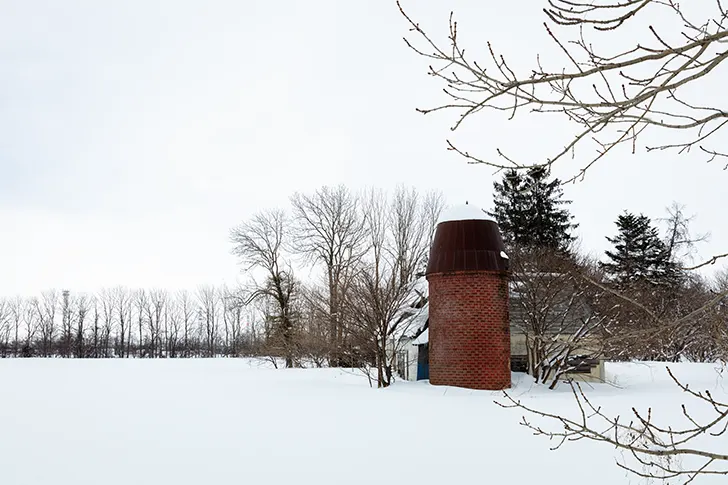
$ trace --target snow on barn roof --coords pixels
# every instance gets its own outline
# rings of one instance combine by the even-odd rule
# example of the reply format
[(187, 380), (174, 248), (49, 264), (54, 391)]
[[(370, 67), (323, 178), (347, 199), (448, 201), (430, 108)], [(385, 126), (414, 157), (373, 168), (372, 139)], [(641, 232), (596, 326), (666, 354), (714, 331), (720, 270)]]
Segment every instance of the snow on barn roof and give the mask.
[(423, 345), (429, 343), (429, 328), (427, 328), (416, 338), (410, 343), (413, 345)]
[(448, 209), (444, 210), (438, 220), (438, 224), (444, 222), (470, 220), (483, 220), (494, 221), (494, 219), (486, 214), (483, 210), (473, 205), (464, 204), (449, 207)]
[(428, 295), (428, 286), (427, 281), (424, 277), (420, 277), (413, 284), (410, 290), (410, 294), (406, 300), (404, 305), (395, 315), (390, 325), (395, 328), (393, 335), (396, 339), (411, 337), (417, 334), (425, 325), (429, 314), (427, 301)]
[(426, 278), (424, 276), (420, 276), (417, 280), (413, 282), (411, 290), (411, 295), (410, 299), (412, 304), (414, 304), (422, 298), (427, 298), (429, 289), (429, 285)]
[(424, 277), (420, 277), (411, 284), (408, 295), (404, 300), (402, 308), (396, 313), (394, 318), (395, 322), (408, 317), (418, 312), (420, 308), (424, 305), (428, 298), (428, 293), (429, 287), (427, 281)]
[(420, 332), (427, 323), (429, 314), (429, 303), (426, 303), (422, 308), (411, 309), (412, 312), (403, 313), (403, 315), (397, 324), (396, 329), (393, 333), (394, 337), (399, 339), (404, 338), (412, 338)]

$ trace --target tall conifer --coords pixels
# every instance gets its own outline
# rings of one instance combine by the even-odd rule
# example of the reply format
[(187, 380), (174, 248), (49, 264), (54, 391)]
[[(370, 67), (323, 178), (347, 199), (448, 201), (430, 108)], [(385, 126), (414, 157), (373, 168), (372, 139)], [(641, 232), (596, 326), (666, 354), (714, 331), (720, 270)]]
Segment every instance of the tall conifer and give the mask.
[(567, 250), (574, 238), (570, 232), (579, 225), (572, 223), (573, 217), (565, 206), (572, 202), (564, 199), (559, 179), (548, 180), (550, 173), (546, 168), (534, 168), (525, 173), (509, 170), (500, 182), (494, 182), (494, 210), (488, 213), (498, 222), (507, 245), (525, 249), (532, 248), (562, 250)]

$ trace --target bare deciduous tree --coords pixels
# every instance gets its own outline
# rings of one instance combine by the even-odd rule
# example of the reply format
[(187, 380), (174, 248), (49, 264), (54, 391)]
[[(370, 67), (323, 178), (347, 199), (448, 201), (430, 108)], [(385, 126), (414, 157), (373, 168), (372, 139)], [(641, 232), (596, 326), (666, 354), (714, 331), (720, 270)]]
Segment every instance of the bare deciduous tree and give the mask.
[(17, 358), (20, 354), (20, 333), (21, 323), (23, 319), (24, 307), (25, 301), (19, 296), (10, 300), (9, 307), (14, 337), (13, 354)]
[(100, 336), (101, 338), (100, 328), (99, 321), (100, 323), (99, 303), (99, 299), (95, 297), (92, 299), (93, 311), (93, 324), (92, 335), (93, 349), (90, 355), (94, 358), (98, 358), (101, 356), (99, 350)]
[(31, 297), (28, 301), (23, 303), (20, 307), (22, 314), (23, 323), (26, 329), (25, 342), (20, 354), (26, 357), (31, 357), (33, 354), (33, 343), (38, 332), (41, 326), (40, 305), (37, 297)]
[(53, 346), (56, 330), (56, 313), (58, 306), (58, 293), (54, 290), (49, 290), (42, 293), (40, 299), (32, 300), (36, 306), (36, 313), (40, 319), (39, 326), (41, 341), (41, 352), (42, 356), (47, 357), (51, 356), (53, 352)]
[(284, 248), (286, 241), (285, 225), (286, 221), (285, 213), (280, 210), (271, 210), (257, 213), (248, 221), (231, 230), (231, 241), (233, 245), (233, 253), (239, 257), (247, 270), (260, 269), (264, 274), (264, 283), (255, 284), (247, 300), (251, 301), (262, 298), (273, 302), (274, 309), (269, 315), (272, 324), (272, 332), (268, 337), (270, 343), (274, 343), (274, 350), (285, 357), (287, 367), (293, 367), (298, 353), (295, 333), (296, 317), (294, 310), (294, 303), (298, 290), (298, 284), (289, 265), (284, 261)]
[(594, 266), (578, 256), (567, 256), (548, 249), (531, 249), (527, 251), (512, 249), (509, 255), (512, 262), (511, 323), (514, 328), (514, 338), (524, 336), (527, 355), (528, 373), (538, 382), (555, 388), (566, 373), (573, 371), (587, 359), (600, 358), (603, 354), (603, 339), (610, 316), (599, 312), (593, 303), (597, 295), (582, 275)]
[(0, 298), (0, 356), (5, 357), (10, 353), (10, 342), (12, 316), (11, 306), (7, 299), (3, 298)]
[(80, 295), (75, 298), (75, 304), (73, 308), (75, 311), (75, 353), (76, 358), (82, 358), (87, 357), (86, 338), (85, 334), (86, 330), (85, 324), (87, 316), (90, 310), (90, 306), (95, 306), (95, 302), (92, 302), (89, 306), (89, 298), (85, 295)]
[(140, 358), (145, 357), (145, 342), (144, 338), (145, 318), (144, 320), (145, 310), (149, 304), (149, 298), (146, 290), (143, 289), (135, 291), (134, 298), (137, 315), (137, 327), (139, 340), (138, 343), (138, 354)]
[(62, 322), (61, 329), (62, 333), (60, 354), (67, 357), (71, 355), (73, 337), (70, 292), (69, 290), (62, 290)]
[(202, 326), (201, 330), (204, 338), (208, 354), (211, 358), (216, 355), (218, 334), (219, 318), (219, 304), (218, 291), (213, 287), (208, 285), (199, 287), (197, 296), (199, 304), (199, 320)]
[(242, 290), (237, 292), (230, 290), (227, 286), (223, 286), (220, 291), (220, 297), (224, 328), (224, 351), (226, 355), (234, 357), (239, 356), (242, 350), (243, 338), (243, 317), (246, 305), (244, 299), (240, 297)]
[(130, 331), (132, 324), (132, 302), (133, 298), (131, 293), (126, 288), (120, 287), (115, 287), (111, 294), (113, 301), (114, 311), (116, 312), (118, 325), (118, 344), (117, 355), (122, 358), (129, 355)]
[[(322, 367), (331, 357), (331, 341), (328, 292), (326, 285), (309, 284), (302, 290), (303, 298), (301, 314), (301, 352), (303, 356), (317, 367)], [(351, 363), (350, 356), (343, 357), (347, 350), (340, 348), (339, 355), (341, 359)], [(346, 310), (344, 307), (341, 317), (341, 324), (346, 327)], [(345, 306), (347, 302), (343, 300), (340, 305)], [(350, 285), (352, 281), (348, 281), (346, 285)]]
[(178, 294), (178, 298), (180, 310), (180, 317), (182, 322), (183, 342), (183, 357), (190, 357), (190, 338), (192, 335), (192, 327), (194, 320), (194, 308), (188, 291), (182, 291)]
[(438, 218), (444, 206), (444, 198), (440, 192), (432, 192), (423, 197), (413, 188), (409, 189), (399, 186), (394, 193), (388, 218), (388, 223), (391, 227), (391, 243), (388, 250), (396, 253), (391, 256), (396, 258), (400, 273), (399, 277), (401, 282), (405, 284), (410, 281), (419, 273), (424, 272), (429, 252), (430, 245)]
[[(706, 320), (710, 328), (710, 332), (702, 332), (703, 335), (709, 335), (709, 340), (705, 346), (709, 348), (711, 352), (709, 355), (715, 360), (720, 360), (724, 362), (728, 362), (728, 296), (725, 297), (716, 302), (709, 316)], [(712, 284), (711, 293), (719, 295), (728, 295), (728, 267), (726, 267), (717, 273)]]
[(328, 292), (328, 316), (330, 324), (331, 365), (342, 365), (340, 351), (343, 344), (343, 326), (340, 321), (341, 311), (340, 305), (345, 295), (345, 290), (355, 267), (365, 251), (363, 244), (365, 233), (358, 200), (344, 185), (333, 187), (323, 187), (310, 195), (295, 193), (291, 198), (294, 215), (293, 248), (309, 262), (322, 264), (326, 272), (326, 284)]
[(718, 272), (715, 276), (715, 283), (718, 289), (724, 289), (728, 290), (728, 266)]
[(691, 223), (695, 220), (695, 215), (689, 216), (685, 214), (685, 206), (674, 201), (666, 210), (667, 216), (659, 220), (665, 224), (666, 228), (664, 241), (669, 255), (670, 260), (683, 266), (683, 260), (692, 261), (697, 250), (696, 244), (707, 241), (710, 236), (710, 233), (693, 234), (691, 227)]
[(115, 305), (114, 296), (111, 291), (104, 289), (99, 295), (99, 299), (101, 306), (101, 314), (102, 322), (100, 343), (101, 349), (100, 356), (109, 358), (113, 356), (111, 345), (111, 335), (113, 331), (114, 321), (114, 313)]
[(180, 333), (183, 327), (183, 323), (182, 314), (180, 310), (180, 303), (178, 299), (170, 298), (165, 314), (167, 323), (166, 334), (165, 341), (166, 339), (165, 353), (168, 357), (173, 358), (177, 357), (179, 352), (179, 345)]
[(148, 292), (145, 299), (146, 303), (144, 307), (144, 311), (149, 331), (149, 357), (154, 358), (162, 356), (163, 347), (162, 338), (162, 333), (164, 318), (168, 296), (167, 292), (163, 290), (157, 289)]
[(390, 343), (400, 323), (396, 318), (412, 291), (414, 282), (426, 259), (432, 231), (442, 205), (423, 202), (416, 193), (398, 189), (390, 201), (382, 190), (373, 190), (367, 195), (364, 206), (370, 251), (355, 278), (352, 290), (347, 299), (347, 307), (352, 325), (362, 337), (357, 342), (364, 347), (365, 354), (373, 357), (376, 369), (376, 379), (378, 387), (388, 387), (392, 382), (397, 352), (388, 352)]

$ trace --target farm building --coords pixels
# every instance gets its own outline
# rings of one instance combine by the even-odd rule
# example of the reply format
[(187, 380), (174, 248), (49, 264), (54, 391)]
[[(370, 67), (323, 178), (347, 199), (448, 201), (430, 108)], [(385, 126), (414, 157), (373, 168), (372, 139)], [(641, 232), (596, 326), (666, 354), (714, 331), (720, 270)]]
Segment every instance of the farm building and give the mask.
[[(429, 379), (429, 355), (428, 306), (424, 305), (417, 314), (412, 316), (412, 324), (407, 325), (410, 331), (400, 335), (397, 342), (390, 348), (396, 348), (396, 370), (400, 378), (411, 381), (424, 380)], [(523, 329), (516, 323), (510, 323), (511, 342), (510, 369), (514, 372), (526, 372), (527, 368), (528, 355), (526, 342), (527, 336)], [(579, 358), (583, 357), (584, 362), (573, 371), (567, 376), (587, 381), (600, 382), (604, 374), (604, 364), (600, 360), (589, 357), (588, 350), (583, 353), (579, 353)], [(509, 308), (517, 310), (518, 302), (511, 298)]]
[(426, 349), (421, 349), (415, 341), (422, 336), (426, 329), (429, 315), (428, 294), (428, 286), (425, 278), (420, 278), (415, 284), (405, 308), (396, 316), (392, 326), (396, 330), (389, 341), (389, 347), (388, 351), (390, 360), (394, 362), (397, 375), (406, 380), (421, 380), (429, 378), (428, 363)]

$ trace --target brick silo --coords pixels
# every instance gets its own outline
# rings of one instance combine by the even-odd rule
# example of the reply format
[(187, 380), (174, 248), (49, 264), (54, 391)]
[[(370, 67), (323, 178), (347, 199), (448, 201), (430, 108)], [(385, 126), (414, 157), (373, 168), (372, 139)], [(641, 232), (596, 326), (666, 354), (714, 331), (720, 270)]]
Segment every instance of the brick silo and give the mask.
[(431, 384), (487, 390), (501, 390), (511, 387), (510, 360), (510, 333), (508, 295), (508, 260), (498, 225), (481, 211), (471, 206), (466, 205), (451, 210), (444, 214), (437, 226), (431, 249), (426, 275), (429, 285), (429, 376)]

